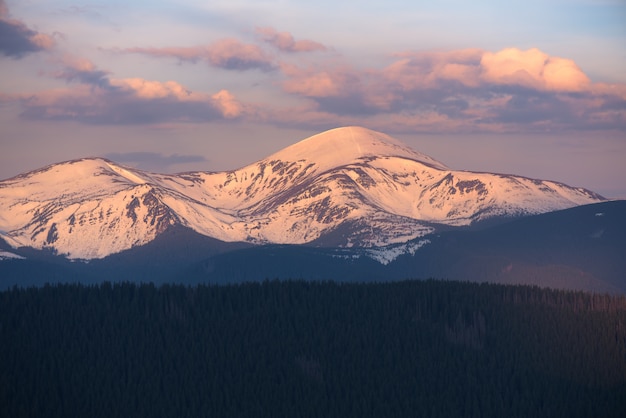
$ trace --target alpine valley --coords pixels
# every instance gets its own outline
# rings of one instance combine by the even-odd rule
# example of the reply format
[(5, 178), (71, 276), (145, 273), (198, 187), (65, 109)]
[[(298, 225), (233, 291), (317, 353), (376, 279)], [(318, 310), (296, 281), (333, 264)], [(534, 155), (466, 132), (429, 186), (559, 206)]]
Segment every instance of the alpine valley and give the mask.
[(452, 170), (444, 164), (411, 149), (388, 135), (359, 127), (345, 127), (324, 132), (301, 141), (249, 166), (226, 172), (192, 172), (176, 174), (159, 174), (126, 167), (101, 158), (88, 158), (56, 164), (0, 182), (0, 288), (49, 282), (120, 280), (166, 282), (233, 282), (271, 278), (291, 278), (375, 281), (435, 277), (464, 280), (535, 284), (555, 287), (626, 293), (626, 201), (609, 201), (591, 191), (555, 182), (510, 175)]

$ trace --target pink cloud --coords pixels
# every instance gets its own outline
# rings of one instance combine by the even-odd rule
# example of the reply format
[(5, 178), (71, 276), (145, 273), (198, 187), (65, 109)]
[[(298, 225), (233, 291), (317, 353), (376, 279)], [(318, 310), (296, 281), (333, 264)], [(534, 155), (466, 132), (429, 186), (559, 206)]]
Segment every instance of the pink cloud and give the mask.
[(302, 40), (296, 41), (292, 35), (288, 32), (279, 32), (272, 28), (268, 27), (258, 28), (256, 30), (257, 35), (264, 41), (284, 52), (300, 52), (323, 51), (328, 49), (323, 44), (309, 40)]
[(550, 56), (537, 49), (524, 51), (514, 48), (509, 48), (496, 52), (484, 51), (477, 49), (471, 49), (443, 52), (426, 52), (397, 54), (398, 60), (384, 70), (384, 76), (405, 88), (434, 88), (444, 82), (455, 81), (467, 87), (475, 87), (489, 85), (516, 85), (540, 91), (550, 91), (575, 92), (584, 90), (590, 85), (590, 80), (572, 60)]
[(10, 18), (8, 9), (4, 0), (0, 0), (0, 54), (13, 58), (20, 58), (25, 54), (52, 49), (55, 44), (54, 38), (46, 34), (40, 33), (27, 27), (23, 22)]
[(293, 65), (283, 64), (280, 69), (287, 77), (283, 84), (284, 91), (294, 94), (310, 97), (326, 97), (339, 96), (346, 93), (358, 83), (358, 74), (354, 71), (345, 68), (328, 70), (304, 69)]
[(110, 79), (110, 85), (119, 89), (120, 91), (129, 93), (140, 99), (156, 99), (172, 97), (180, 101), (192, 99), (192, 93), (177, 82), (171, 81), (163, 82), (147, 80), (140, 78), (128, 78), (124, 79)]
[(208, 51), (208, 58), (211, 64), (220, 67), (225, 68), (242, 69), (257, 68), (267, 70), (273, 68), (272, 60), (262, 49), (255, 45), (245, 44), (233, 39), (224, 39), (211, 45)]
[(480, 131), (517, 131), (579, 129), (626, 129), (626, 86), (594, 84), (572, 60), (550, 56), (537, 49), (523, 50), (509, 48), (495, 53), (478, 49), (448, 51), (404, 53), (393, 55), (395, 61), (383, 69), (356, 69), (344, 65), (307, 68), (283, 64), (281, 69), (285, 79), (281, 84), (283, 91), (309, 100), (315, 120), (335, 119), (352, 123), (392, 120), (408, 129), (441, 131), (460, 130), (469, 132)]
[(73, 120), (85, 123), (102, 124), (158, 124), (172, 122), (200, 122), (219, 119), (233, 119), (244, 115), (248, 110), (248, 106), (240, 103), (234, 95), (225, 89), (212, 95), (200, 92), (194, 92), (175, 81), (158, 81), (139, 78), (113, 78), (108, 72), (100, 70), (91, 61), (73, 57), (66, 57), (62, 60), (66, 67), (54, 74), (56, 78), (79, 84), (68, 88), (49, 90), (21, 96), (20, 100), (24, 109), (22, 113), (23, 117), (35, 119), (50, 119)]
[(481, 60), (482, 78), (487, 83), (520, 85), (538, 90), (573, 92), (585, 90), (589, 86), (590, 82), (588, 78), (572, 60), (556, 57), (551, 57), (535, 48), (524, 51), (513, 48), (509, 48), (495, 53), (489, 52), (484, 53)]
[(109, 78), (109, 73), (98, 69), (93, 62), (84, 58), (66, 54), (53, 60), (60, 68), (47, 74), (57, 79), (63, 80), (67, 82), (72, 82), (98, 86), (103, 88), (110, 87)]
[(240, 116), (244, 111), (244, 105), (237, 100), (233, 94), (226, 90), (222, 90), (217, 93), (212, 95), (211, 98), (215, 106), (220, 109), (222, 115), (226, 118), (234, 118)]
[(382, 71), (382, 76), (389, 81), (398, 84), (404, 89), (427, 88), (436, 87), (440, 81), (455, 81), (467, 86), (474, 87), (478, 85), (480, 72), (479, 63), (483, 51), (476, 49), (466, 49), (464, 50), (395, 54), (398, 60)]
[(234, 39), (223, 39), (207, 46), (185, 47), (143, 48), (138, 47), (134, 48), (130, 48), (119, 50), (122, 52), (142, 54), (155, 57), (169, 57), (176, 58), (182, 61), (188, 61), (193, 62), (204, 61), (212, 66), (232, 70), (240, 70), (259, 69), (265, 71), (273, 70), (274, 66), (273, 59), (262, 50), (258, 45), (246, 44)]
[[(288, 109), (272, 104), (273, 95), (254, 105), (241, 102), (231, 91), (195, 92), (176, 81), (148, 80), (140, 77), (117, 78), (87, 60), (67, 56), (62, 58), (59, 70), (48, 74), (71, 84), (72, 88), (42, 92), (23, 98), (24, 117), (51, 119), (71, 119), (86, 123), (128, 124), (139, 123), (152, 125), (185, 122), (202, 122), (219, 119), (233, 119), (321, 129), (339, 125), (367, 125), (380, 130), (392, 132), (490, 132), (607, 129), (626, 130), (626, 85), (592, 83), (573, 60), (549, 55), (537, 49), (522, 50), (510, 48), (495, 52), (473, 49), (448, 51), (408, 52), (391, 55), (389, 65), (378, 68), (358, 68), (341, 61), (321, 61), (310, 64), (303, 58), (296, 64), (277, 61), (258, 46), (231, 39), (225, 39), (206, 46), (171, 48), (134, 48), (120, 51), (159, 57), (169, 57), (192, 62), (203, 61), (214, 67), (239, 70), (254, 69), (277, 69), (267, 87), (277, 87), (279, 99), (289, 103)], [(258, 33), (273, 37), (271, 42), (283, 43), (281, 48), (295, 48), (299, 44), (288, 34), (280, 34), (272, 29), (263, 29)]]
[(95, 64), (91, 61), (85, 58), (66, 54), (59, 60), (62, 65), (66, 68), (72, 69), (78, 71), (88, 72), (92, 72), (97, 70)]
[(207, 59), (208, 51), (208, 47), (177, 47), (149, 48), (133, 47), (135, 48), (130, 48), (122, 49), (121, 52), (144, 54), (155, 57), (176, 58), (182, 61), (196, 62), (200, 60)]

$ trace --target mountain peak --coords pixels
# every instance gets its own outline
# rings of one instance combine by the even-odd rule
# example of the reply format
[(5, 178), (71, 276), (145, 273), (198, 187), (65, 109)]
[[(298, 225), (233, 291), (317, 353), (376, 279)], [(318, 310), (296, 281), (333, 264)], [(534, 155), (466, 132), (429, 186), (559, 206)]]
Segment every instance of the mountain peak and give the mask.
[(82, 184), (91, 183), (97, 188), (102, 182), (101, 178), (115, 178), (115, 181), (130, 184), (144, 184), (152, 181), (147, 173), (126, 167), (104, 158), (98, 157), (86, 157), (78, 159), (52, 164), (36, 170), (5, 180), (8, 183), (14, 183), (18, 182), (23, 184), (38, 185), (41, 191), (45, 191), (50, 187), (59, 187), (59, 185), (66, 184), (70, 188), (76, 187), (78, 183)]
[(378, 158), (383, 157), (398, 157), (418, 161), (438, 169), (448, 169), (444, 164), (428, 156), (415, 151), (411, 149), (401, 142), (383, 133), (358, 126), (348, 126), (333, 129), (314, 135), (284, 149), (267, 158), (269, 160), (297, 161), (301, 160), (317, 162), (329, 167), (334, 167), (370, 157)]
[(245, 241), (259, 243), (297, 244), (312, 242), (351, 246), (381, 246), (409, 241), (445, 227), (467, 225), (483, 220), (545, 212), (604, 200), (591, 192), (557, 183), (512, 176), (452, 170), (385, 134), (360, 127), (350, 126), (324, 132), (301, 141), (251, 165), (229, 172), (204, 172), (163, 175), (126, 167), (102, 158), (86, 158), (52, 165), (0, 182), (0, 235), (13, 247), (49, 248), (73, 258), (99, 258), (149, 242), (172, 226), (179, 225), (221, 241)]

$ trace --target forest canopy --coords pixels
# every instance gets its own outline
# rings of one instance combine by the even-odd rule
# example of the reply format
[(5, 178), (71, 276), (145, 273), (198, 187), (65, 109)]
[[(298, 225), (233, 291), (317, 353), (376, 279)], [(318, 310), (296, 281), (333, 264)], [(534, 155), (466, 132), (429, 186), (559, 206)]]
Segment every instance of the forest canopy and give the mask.
[(332, 282), (277, 281), (221, 286), (197, 286), (109, 283), (91, 286), (72, 284), (10, 289), (0, 293), (0, 416), (89, 416), (93, 417), (160, 416), (375, 416), (568, 416), (623, 416), (626, 409), (626, 297), (528, 287), (431, 281), (360, 284), (340, 284)]

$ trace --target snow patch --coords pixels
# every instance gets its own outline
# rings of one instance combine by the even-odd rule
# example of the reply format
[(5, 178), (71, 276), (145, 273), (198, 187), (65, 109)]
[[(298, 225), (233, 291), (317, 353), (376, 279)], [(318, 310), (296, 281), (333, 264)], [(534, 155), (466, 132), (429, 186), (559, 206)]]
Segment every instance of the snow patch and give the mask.
[(591, 236), (591, 238), (597, 239), (601, 237), (602, 237), (603, 233), (604, 233), (604, 229), (601, 229), (597, 230), (589, 236)]
[(331, 257), (333, 258), (337, 258), (347, 260), (356, 260), (360, 258), (362, 256), (359, 254), (356, 253), (352, 254), (332, 254)]
[(9, 252), (5, 251), (0, 251), (0, 260), (20, 259), (25, 259), (25, 257)]
[(398, 246), (393, 246), (369, 249), (365, 251), (367, 256), (384, 265), (387, 265), (402, 255), (407, 254), (413, 255), (423, 246), (432, 243), (427, 239), (411, 242)]
[(127, 169), (121, 167), (107, 162), (107, 166), (117, 174), (138, 185), (147, 183), (147, 181), (138, 175), (132, 172)]

